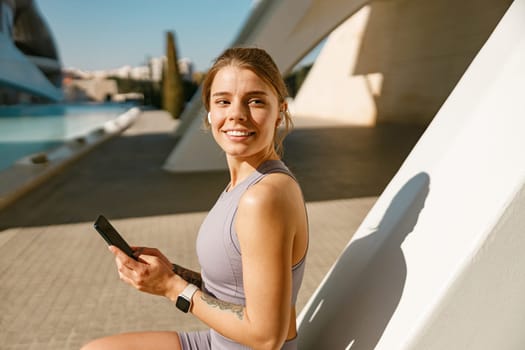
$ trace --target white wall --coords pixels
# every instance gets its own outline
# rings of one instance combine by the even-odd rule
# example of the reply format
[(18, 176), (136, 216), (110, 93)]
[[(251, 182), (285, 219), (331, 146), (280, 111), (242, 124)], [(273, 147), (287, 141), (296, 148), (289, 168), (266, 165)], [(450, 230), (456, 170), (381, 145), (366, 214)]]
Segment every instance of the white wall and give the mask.
[(393, 0), (389, 1), (373, 0), (332, 32), (292, 104), (293, 109), (298, 117), (336, 118), (355, 125), (374, 125), (378, 123), (412, 123), (428, 125), (512, 2), (512, 0), (482, 1), (469, 0), (458, 2), (454, 0), (425, 1), (409, 0)]
[[(370, 6), (365, 6), (333, 31), (328, 38), (295, 98), (290, 104), (289, 108), (294, 118), (309, 117), (339, 119), (355, 125), (371, 126), (375, 124), (377, 112), (374, 99), (374, 93), (379, 93), (376, 76), (362, 75), (353, 75), (364, 33), (370, 13)], [(376, 89), (371, 88), (376, 84)]]
[[(287, 72), (337, 26), (365, 4), (369, 0), (291, 0), (285, 1), (265, 0), (260, 2), (237, 38), (233, 41), (232, 45), (244, 45), (261, 47), (269, 52), (282, 72)], [(211, 136), (201, 130), (203, 110), (199, 94), (195, 94), (191, 102), (191, 108), (184, 111), (177, 135), (182, 135), (180, 141), (165, 162), (164, 169), (175, 172), (210, 171), (227, 168), (223, 154), (210, 138)]]
[(525, 0), (515, 0), (511, 7), (398, 172), (387, 187), (319, 288), (299, 316), (299, 340), (301, 349), (514, 349), (523, 349), (525, 337), (521, 329), (525, 321), (525, 279), (522, 274), (525, 263), (525, 166), (523, 151), (525, 147), (525, 102), (523, 98), (525, 65)]

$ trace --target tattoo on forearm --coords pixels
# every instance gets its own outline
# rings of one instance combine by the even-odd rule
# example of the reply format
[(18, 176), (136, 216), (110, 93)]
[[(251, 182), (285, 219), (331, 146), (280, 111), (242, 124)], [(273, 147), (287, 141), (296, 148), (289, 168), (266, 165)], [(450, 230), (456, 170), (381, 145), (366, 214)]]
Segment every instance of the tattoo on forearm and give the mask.
[(243, 308), (245, 308), (241, 305), (231, 303), (219, 300), (203, 292), (201, 295), (201, 299), (209, 305), (213, 307), (219, 308), (221, 310), (228, 310), (234, 313), (241, 320), (243, 320)]
[(200, 290), (202, 287), (202, 279), (200, 273), (194, 272), (176, 264), (172, 264), (173, 268), (173, 272), (178, 275), (186, 281), (197, 286)]

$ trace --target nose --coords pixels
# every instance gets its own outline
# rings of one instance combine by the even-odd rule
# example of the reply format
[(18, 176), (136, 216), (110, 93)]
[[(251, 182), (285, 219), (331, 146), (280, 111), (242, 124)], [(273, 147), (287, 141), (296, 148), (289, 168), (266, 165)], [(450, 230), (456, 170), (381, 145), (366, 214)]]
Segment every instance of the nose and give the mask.
[(231, 104), (228, 113), (228, 119), (231, 121), (246, 121), (248, 118), (248, 112), (249, 114), (248, 108), (241, 103), (236, 102)]

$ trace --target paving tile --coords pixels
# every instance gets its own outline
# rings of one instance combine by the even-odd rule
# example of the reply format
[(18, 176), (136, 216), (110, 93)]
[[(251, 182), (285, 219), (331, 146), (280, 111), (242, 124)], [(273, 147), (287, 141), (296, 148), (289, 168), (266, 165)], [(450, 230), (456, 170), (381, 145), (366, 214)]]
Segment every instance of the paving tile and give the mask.
[[(195, 251), (195, 240), (198, 227), (229, 178), (226, 172), (170, 174), (160, 168), (177, 141), (171, 134), (176, 123), (162, 112), (149, 111), (142, 114), (137, 123), (120, 136), (98, 147), (51, 179), (0, 212), (0, 342), (2, 350), (27, 349), (77, 349), (90, 339), (119, 332), (149, 330), (189, 330), (205, 328), (202, 323), (190, 315), (183, 315), (166, 299), (140, 293), (120, 282), (112, 258), (103, 241), (93, 230), (92, 223), (99, 213), (105, 213), (132, 244), (158, 247), (172, 260), (190, 268), (199, 269)], [(391, 126), (373, 129), (345, 127), (330, 128), (324, 125), (317, 128), (299, 129), (290, 135), (286, 143), (286, 162), (299, 178), (306, 198), (310, 224), (310, 243), (304, 281), (298, 299), (298, 311), (303, 307), (350, 239), (364, 217), (422, 132), (422, 128)]]

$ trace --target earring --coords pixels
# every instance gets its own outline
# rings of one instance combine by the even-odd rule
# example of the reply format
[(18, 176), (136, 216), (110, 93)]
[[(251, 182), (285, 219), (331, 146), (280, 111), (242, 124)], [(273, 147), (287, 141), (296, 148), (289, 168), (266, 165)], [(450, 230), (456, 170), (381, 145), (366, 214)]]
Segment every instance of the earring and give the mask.
[(207, 117), (208, 123), (211, 124), (211, 112), (208, 112)]
[(280, 112), (280, 120), (279, 124), (282, 125), (285, 123), (285, 114), (284, 112)]

